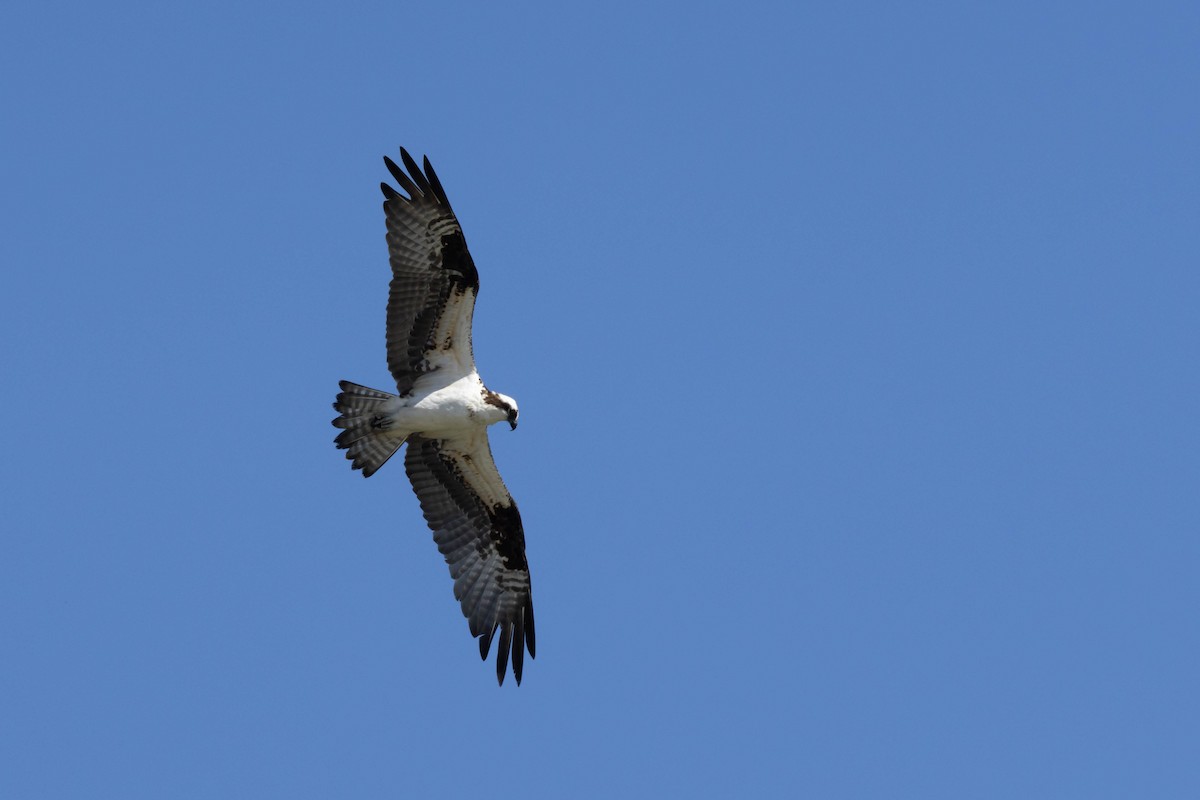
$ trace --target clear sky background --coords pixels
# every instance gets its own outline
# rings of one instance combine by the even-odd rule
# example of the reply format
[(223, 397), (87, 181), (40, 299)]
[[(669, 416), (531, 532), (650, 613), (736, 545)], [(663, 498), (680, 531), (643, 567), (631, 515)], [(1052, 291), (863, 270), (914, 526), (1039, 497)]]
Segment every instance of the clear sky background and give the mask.
[[(7, 798), (573, 798), (652, 797), (1187, 798), (1200, 796), (1200, 427), (1197, 311), (1200, 307), (1200, 6), (1194, 3), (311, 3), (38, 3), (7, 4), (0, 13), (0, 307), (5, 455), (0, 462), (0, 796)], [(397, 462), (365, 482), (333, 447), (332, 402), (340, 378), (388, 389), (383, 333), (388, 268), (378, 186), (400, 145), (431, 157), (465, 228), (483, 283), (475, 321), (476, 358), (487, 383), (521, 402), (520, 430), (492, 429), (494, 455), (525, 516), (540, 648), (521, 685), (497, 686), (453, 600), (450, 578)]]

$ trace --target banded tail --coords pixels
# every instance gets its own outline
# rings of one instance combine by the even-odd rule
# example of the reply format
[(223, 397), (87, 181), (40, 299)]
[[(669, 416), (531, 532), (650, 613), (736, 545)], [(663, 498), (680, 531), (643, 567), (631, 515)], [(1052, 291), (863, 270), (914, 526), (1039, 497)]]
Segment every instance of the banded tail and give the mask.
[(340, 391), (332, 407), (342, 415), (331, 421), (334, 426), (343, 430), (334, 440), (338, 448), (347, 450), (346, 458), (352, 460), (352, 469), (361, 469), (364, 477), (370, 477), (389, 459), (404, 442), (408, 433), (388, 428), (387, 417), (382, 412), (382, 406), (398, 396), (345, 381), (339, 381)]

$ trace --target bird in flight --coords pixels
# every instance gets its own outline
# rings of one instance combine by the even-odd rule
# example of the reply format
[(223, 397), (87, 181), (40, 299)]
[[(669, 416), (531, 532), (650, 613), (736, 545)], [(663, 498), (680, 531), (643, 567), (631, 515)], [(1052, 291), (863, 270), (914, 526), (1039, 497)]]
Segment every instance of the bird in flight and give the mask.
[(520, 514), (494, 463), (486, 427), (504, 421), (516, 430), (519, 412), (514, 399), (486, 388), (477, 371), (472, 353), (472, 319), (480, 278), (443, 187), (426, 156), (423, 171), (405, 149), (400, 150), (403, 169), (385, 155), (384, 162), (403, 193), (382, 182), (389, 256), (392, 273), (387, 310), (386, 339), (388, 367), (397, 385), (396, 395), (343, 380), (333, 408), (340, 414), (331, 423), (342, 431), (334, 441), (364, 478), (372, 475), (405, 443), (404, 466), (434, 539), (449, 567), (455, 596), (486, 661), (495, 634), (500, 632), (495, 671), (502, 686), (510, 658), (515, 679), (520, 685), (525, 650), (535, 657), (535, 635), (530, 582)]

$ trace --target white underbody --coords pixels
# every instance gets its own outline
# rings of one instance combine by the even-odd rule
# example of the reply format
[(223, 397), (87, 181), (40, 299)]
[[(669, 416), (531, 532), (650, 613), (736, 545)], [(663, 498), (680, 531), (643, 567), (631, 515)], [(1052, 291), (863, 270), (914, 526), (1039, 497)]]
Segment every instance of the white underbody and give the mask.
[(411, 433), (419, 433), (427, 437), (452, 439), (484, 430), (487, 426), (507, 419), (507, 411), (484, 401), (486, 390), (477, 372), (473, 371), (449, 383), (433, 380), (439, 374), (435, 372), (417, 381), (412, 395), (388, 401), (380, 411), (390, 420), (390, 429)]
[[(403, 439), (418, 433), (426, 438), (441, 440), (443, 447), (460, 455), (470, 466), (474, 488), (489, 507), (510, 502), (507, 490), (492, 461), (487, 440), (487, 426), (508, 419), (508, 411), (484, 401), (486, 390), (477, 372), (472, 369), (469, 373), (447, 382), (447, 370), (436, 370), (417, 381), (410, 396), (389, 399), (378, 410), (385, 420), (384, 427), (388, 435)], [(507, 401), (515, 408), (515, 401), (500, 395)]]

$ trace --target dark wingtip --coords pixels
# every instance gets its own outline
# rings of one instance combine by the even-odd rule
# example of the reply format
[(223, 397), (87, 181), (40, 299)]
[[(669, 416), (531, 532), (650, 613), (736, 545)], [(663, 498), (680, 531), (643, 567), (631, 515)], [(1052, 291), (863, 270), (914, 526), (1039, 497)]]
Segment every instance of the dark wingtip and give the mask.
[(513, 634), (513, 628), (511, 623), (505, 623), (502, 627), (500, 641), (498, 646), (497, 659), (497, 673), (501, 686), (508, 668), (510, 650), (512, 646)]
[(388, 156), (384, 154), (383, 159), (388, 170), (396, 179), (400, 181), (407, 180), (407, 176), (395, 162)]
[(386, 200), (390, 200), (402, 196), (394, 188), (385, 182), (381, 182), (380, 185), (381, 190)]
[(523, 619), (523, 615), (518, 615), (514, 622), (514, 630), (512, 648), (512, 660), (513, 670), (518, 686), (520, 685), (523, 666), (523, 659), (525, 651), (525, 633)]
[(497, 626), (493, 626), (491, 630), (485, 633), (480, 636), (479, 646), (481, 659), (486, 661), (490, 650), (490, 646)]
[(436, 197), (440, 203), (450, 209), (450, 204), (438, 177), (426, 155), (423, 160), (424, 169)]
[(532, 602), (531, 598), (527, 600), (524, 612), (524, 622), (526, 646), (531, 658), (536, 658), (535, 628)]
[(415, 183), (404, 170), (400, 167), (391, 159), (386, 155), (383, 157), (385, 165), (402, 190), (408, 193), (409, 197), (405, 197), (390, 187), (385, 192), (385, 196), (388, 190), (392, 191), (389, 200), (393, 197), (398, 197), (402, 199), (407, 199), (415, 201), (419, 199), (422, 194)]
[(428, 180), (416, 162), (406, 149), (401, 147), (401, 155), (402, 161), (407, 169), (412, 180), (419, 189), (421, 195), (427, 195), (434, 194)]

